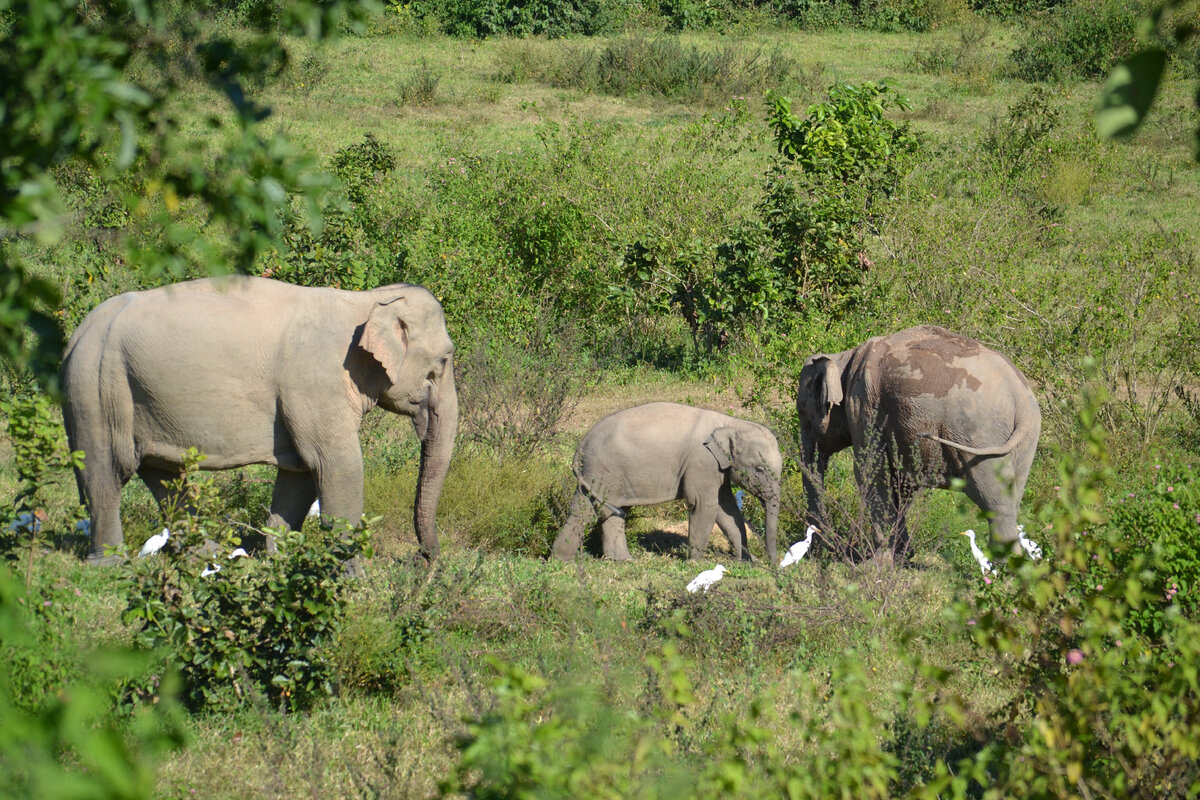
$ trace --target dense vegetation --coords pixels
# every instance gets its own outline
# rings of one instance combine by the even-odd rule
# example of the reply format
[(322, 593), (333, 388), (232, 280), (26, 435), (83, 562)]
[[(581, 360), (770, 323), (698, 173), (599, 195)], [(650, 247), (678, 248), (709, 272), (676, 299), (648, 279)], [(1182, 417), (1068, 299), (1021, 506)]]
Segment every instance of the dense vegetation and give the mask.
[[(6, 796), (532, 796), (1183, 797), (1198, 792), (1200, 440), (1200, 171), (1190, 149), (1196, 122), (1197, 40), (1166, 35), (1200, 11), (1179, 3), (1152, 43), (1172, 50), (1153, 113), (1128, 143), (1101, 140), (1092, 121), (1100, 78), (1138, 47), (1145, 1), (1023, 0), (420, 2), (372, 6), (212, 0), (197, 7), (0, 2), (0, 94), (5, 100), (0, 285), (5, 436), (0, 438), (0, 550), (0, 718), (0, 792)], [(352, 290), (400, 280), (425, 284), (442, 300), (456, 345), (464, 424), (438, 518), (447, 549), (432, 571), (414, 570), (409, 522), (420, 449), (402, 419), (369, 417), (363, 434), (371, 534), (307, 526), (276, 558), (228, 561), (215, 579), (199, 579), (203, 557), (184, 549), (110, 569), (86, 569), (68, 453), (49, 380), (60, 343), (99, 301), (119, 292), (230, 269)], [(636, 510), (629, 523), (633, 564), (542, 562), (565, 511), (570, 456), (579, 434), (607, 411), (654, 398), (691, 402), (767, 421), (789, 453), (781, 539), (799, 538), (805, 508), (795, 461), (794, 378), (805, 356), (923, 321), (946, 325), (1006, 353), (1036, 385), (1046, 424), (1021, 519), (1051, 556), (982, 579), (957, 532), (987, 525), (961, 495), (931, 491), (908, 512), (917, 555), (912, 569), (843, 562), (828, 541), (792, 571), (737, 565), (713, 592), (696, 598), (681, 590), (691, 574), (676, 505)], [(270, 498), (269, 469), (187, 475), (171, 527), (228, 549), (256, 536)], [(147, 491), (131, 482), (123, 504), (131, 552), (162, 525)], [(828, 488), (841, 530), (863, 529), (847, 458), (833, 462)], [(362, 552), (368, 576), (348, 582), (333, 565)]]

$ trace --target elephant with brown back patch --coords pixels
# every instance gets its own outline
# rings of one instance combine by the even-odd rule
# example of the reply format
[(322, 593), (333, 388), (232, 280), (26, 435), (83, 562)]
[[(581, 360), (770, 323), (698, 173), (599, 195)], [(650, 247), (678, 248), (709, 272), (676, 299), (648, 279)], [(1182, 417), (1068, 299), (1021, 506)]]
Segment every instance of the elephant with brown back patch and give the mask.
[(1039, 405), (1024, 375), (1003, 355), (974, 340), (936, 326), (919, 326), (872, 339), (841, 353), (813, 355), (801, 369), (797, 399), (810, 522), (827, 531), (822, 500), (823, 480), (830, 455), (853, 446), (856, 481), (870, 515), (878, 547), (892, 534), (892, 553), (907, 554), (908, 540), (904, 512), (914, 492), (923, 487), (950, 488), (953, 479), (962, 479), (964, 492), (989, 517), (992, 542), (1018, 547), (1017, 512), (1040, 435), (1041, 419)]
[(85, 467), (76, 473), (80, 494), (92, 517), (90, 562), (103, 562), (105, 547), (123, 543), (119, 503), (122, 487), (136, 472), (161, 504), (169, 500), (167, 483), (179, 477), (183, 450), (194, 446), (207, 455), (204, 469), (228, 469), (259, 463), (278, 467), (267, 525), (299, 528), (313, 501), (319, 497), (322, 516), (358, 523), (363, 511), (363, 460), (357, 431), (365, 414), (376, 406), (411, 418), (422, 446), (414, 522), (423, 558), (432, 559), (439, 553), (435, 517), (457, 430), (458, 405), (452, 362), (453, 347), (439, 302), (423, 287), (400, 284), (359, 292), (298, 286), (261, 278), (235, 276), (192, 281), (110, 298), (85, 317), (68, 344), (62, 367), (64, 419), (71, 447), (85, 451)]
[(705, 551), (715, 521), (732, 545), (736, 559), (747, 558), (745, 522), (732, 490), (735, 483), (760, 499), (765, 510), (764, 535), (769, 561), (775, 564), (777, 526), (780, 503), (782, 459), (776, 438), (765, 426), (713, 411), (671, 402), (655, 402), (620, 411), (601, 419), (580, 441), (573, 467), (578, 483), (568, 518), (553, 545), (552, 555), (564, 561), (572, 560), (579, 548), (585, 528), (599, 516), (605, 558), (622, 561), (631, 559), (625, 536), (625, 520), (629, 507), (658, 504), (681, 498), (688, 504), (689, 556), (696, 559)]

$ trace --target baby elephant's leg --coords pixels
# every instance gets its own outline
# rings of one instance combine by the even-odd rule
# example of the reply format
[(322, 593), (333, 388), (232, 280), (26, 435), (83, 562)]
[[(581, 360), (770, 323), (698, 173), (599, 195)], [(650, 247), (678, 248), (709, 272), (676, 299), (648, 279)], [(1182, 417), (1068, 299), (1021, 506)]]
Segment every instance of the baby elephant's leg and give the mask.
[(629, 561), (633, 559), (628, 550), (625, 529), (625, 514), (623, 509), (621, 514), (613, 513), (602, 521), (603, 552), (606, 559), (617, 561)]

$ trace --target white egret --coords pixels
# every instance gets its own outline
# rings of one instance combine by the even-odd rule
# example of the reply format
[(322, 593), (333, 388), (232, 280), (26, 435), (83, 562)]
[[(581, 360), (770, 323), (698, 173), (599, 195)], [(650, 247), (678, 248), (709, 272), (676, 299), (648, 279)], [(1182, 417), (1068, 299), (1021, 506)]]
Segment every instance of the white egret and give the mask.
[(151, 536), (144, 544), (139, 552), (139, 558), (154, 554), (158, 552), (166, 545), (170, 535), (169, 528), (164, 528), (161, 533)]
[(233, 560), (237, 558), (248, 557), (248, 554), (243, 548), (239, 547), (233, 550), (227, 558), (229, 560)]
[(718, 564), (715, 568), (703, 571), (686, 586), (687, 590), (693, 594), (702, 588), (706, 593), (711, 586), (720, 581), (726, 569), (723, 565)]
[(744, 497), (744, 492), (741, 488), (735, 491), (735, 499), (738, 509), (741, 510), (743, 509)]
[(981, 569), (982, 574), (987, 575), (996, 573), (985, 553), (976, 545), (976, 534), (971, 528), (960, 534), (968, 537), (972, 554), (979, 565)]
[(789, 549), (780, 563), (780, 568), (788, 566), (801, 560), (811, 547), (813, 536), (819, 529), (814, 525), (810, 524), (807, 529), (805, 538), (793, 544)]
[(222, 568), (220, 564), (213, 563), (210, 567), (206, 567), (201, 573), (201, 577), (206, 577), (213, 574), (218, 573)]
[(312, 503), (305, 517), (316, 517), (320, 516), (320, 500), (318, 499)]
[(75, 532), (89, 537), (91, 536), (92, 528), (91, 519), (84, 519), (77, 522), (75, 526)]
[(1028, 557), (1034, 560), (1041, 560), (1043, 553), (1041, 547), (1037, 543), (1026, 537), (1023, 527), (1020, 523), (1017, 527), (1020, 545)]

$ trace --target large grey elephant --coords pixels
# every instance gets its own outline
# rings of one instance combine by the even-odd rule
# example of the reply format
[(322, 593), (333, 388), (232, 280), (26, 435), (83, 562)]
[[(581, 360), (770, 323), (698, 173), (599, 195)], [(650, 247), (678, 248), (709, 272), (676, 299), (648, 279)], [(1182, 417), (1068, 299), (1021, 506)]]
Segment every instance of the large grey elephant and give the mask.
[(991, 541), (1018, 546), (1017, 513), (1040, 434), (1041, 420), (1039, 405), (1024, 375), (1005, 356), (971, 339), (936, 326), (918, 326), (885, 336), (873, 337), (852, 350), (809, 357), (801, 370), (797, 400), (810, 522), (827, 531), (821, 490), (829, 456), (853, 445), (856, 480), (872, 519), (878, 546), (893, 532), (893, 554), (906, 554), (908, 543), (904, 512), (914, 492), (923, 487), (950, 488), (953, 479), (962, 479), (965, 493), (990, 519)]
[(769, 561), (775, 563), (778, 514), (780, 505), (782, 459), (775, 436), (762, 425), (709, 410), (668, 402), (654, 402), (614, 413), (599, 421), (580, 442), (573, 466), (578, 482), (569, 515), (552, 548), (553, 555), (565, 562), (575, 558), (586, 526), (599, 515), (602, 531), (604, 557), (618, 561), (630, 560), (625, 534), (625, 518), (630, 506), (651, 505), (683, 498), (689, 510), (690, 557), (697, 558), (705, 551), (715, 522), (733, 545), (735, 558), (741, 559), (746, 538), (745, 522), (732, 490), (735, 483), (758, 497), (765, 507), (765, 539)]
[(179, 476), (181, 453), (192, 445), (207, 455), (204, 469), (229, 469), (257, 463), (278, 466), (268, 525), (298, 528), (316, 497), (324, 517), (359, 521), (363, 510), (363, 465), (358, 433), (363, 416), (375, 406), (410, 417), (423, 446), (413, 520), (423, 557), (433, 559), (439, 551), (434, 517), (457, 433), (458, 404), (452, 364), (453, 347), (439, 302), (423, 287), (400, 284), (360, 292), (304, 287), (256, 277), (233, 276), (192, 281), (111, 298), (90, 312), (70, 339), (61, 370), (66, 428), (71, 446), (85, 452), (85, 468), (76, 475), (81, 497), (92, 516), (91, 562), (103, 561), (104, 547), (123, 542), (119, 503), (122, 486), (137, 472), (161, 504), (169, 497), (163, 483)]

